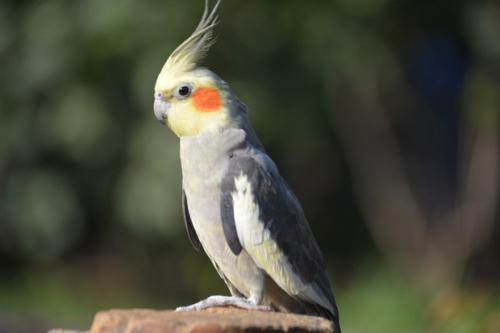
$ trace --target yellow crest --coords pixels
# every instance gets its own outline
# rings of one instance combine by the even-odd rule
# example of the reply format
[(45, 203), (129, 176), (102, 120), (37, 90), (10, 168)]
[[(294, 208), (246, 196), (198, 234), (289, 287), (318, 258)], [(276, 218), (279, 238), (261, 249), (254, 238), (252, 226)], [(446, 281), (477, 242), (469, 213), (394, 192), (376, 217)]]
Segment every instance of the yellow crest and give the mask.
[(206, 54), (215, 41), (213, 37), (213, 30), (218, 22), (217, 10), (221, 1), (218, 0), (211, 11), (209, 9), (208, 0), (205, 0), (205, 8), (201, 19), (198, 25), (192, 34), (172, 52), (163, 67), (157, 79), (155, 89), (163, 87), (173, 78), (177, 77), (181, 74), (192, 70), (196, 67), (198, 63)]

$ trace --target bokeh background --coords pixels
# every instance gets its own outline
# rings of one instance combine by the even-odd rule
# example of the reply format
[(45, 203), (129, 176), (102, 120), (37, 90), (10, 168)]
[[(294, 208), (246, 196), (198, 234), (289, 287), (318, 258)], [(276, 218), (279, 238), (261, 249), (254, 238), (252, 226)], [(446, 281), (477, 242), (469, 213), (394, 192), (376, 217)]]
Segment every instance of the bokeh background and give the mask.
[[(328, 271), (340, 309), (344, 332), (500, 332), (500, 232), (499, 219), (500, 5), (498, 1), (341, 0), (319, 1), (223, 1), (217, 41), (204, 63), (224, 78), (250, 108), (250, 117), (265, 146), (301, 201), (327, 261)], [(227, 291), (204, 254), (191, 249), (181, 218), (178, 139), (155, 120), (152, 111), (154, 81), (166, 57), (195, 28), (203, 8), (203, 1), (151, 0), (3, 0), (0, 4), (0, 332), (33, 333), (52, 327), (87, 328), (97, 310), (121, 307), (171, 308)]]

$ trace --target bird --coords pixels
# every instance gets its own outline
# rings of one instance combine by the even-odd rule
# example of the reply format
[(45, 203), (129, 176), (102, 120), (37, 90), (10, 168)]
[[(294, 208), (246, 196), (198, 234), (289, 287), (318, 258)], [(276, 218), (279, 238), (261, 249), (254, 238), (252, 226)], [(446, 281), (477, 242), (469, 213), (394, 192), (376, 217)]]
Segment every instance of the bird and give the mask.
[(216, 306), (233, 306), (250, 310), (275, 311), (320, 316), (332, 321), (336, 332), (340, 332), (338, 308), (325, 272), (325, 261), (298, 200), (259, 140), (249, 121), (246, 105), (241, 102), (228, 84), (212, 71), (199, 64), (214, 43), (214, 28), (219, 23), (218, 12), (220, 0), (210, 9), (209, 2), (205, 0), (205, 8), (201, 19), (194, 32), (171, 53), (161, 69), (154, 87), (154, 115), (162, 124), (166, 125), (179, 137), (182, 178), (182, 206), (185, 225), (189, 239), (195, 249), (204, 251), (229, 289), (231, 296), (215, 295), (192, 305), (176, 308), (180, 311), (199, 310)]

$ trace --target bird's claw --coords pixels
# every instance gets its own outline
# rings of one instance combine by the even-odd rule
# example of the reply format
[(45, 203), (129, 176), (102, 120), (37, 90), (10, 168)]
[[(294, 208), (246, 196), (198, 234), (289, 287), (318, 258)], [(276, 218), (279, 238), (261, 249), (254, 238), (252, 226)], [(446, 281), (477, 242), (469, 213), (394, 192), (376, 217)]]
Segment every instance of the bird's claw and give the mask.
[(267, 305), (263, 305), (255, 304), (252, 300), (238, 297), (230, 296), (211, 296), (206, 299), (191, 305), (179, 307), (176, 308), (176, 311), (198, 311), (206, 309), (212, 307), (219, 307), (232, 306), (240, 308), (247, 310), (258, 311), (272, 311), (271, 307)]

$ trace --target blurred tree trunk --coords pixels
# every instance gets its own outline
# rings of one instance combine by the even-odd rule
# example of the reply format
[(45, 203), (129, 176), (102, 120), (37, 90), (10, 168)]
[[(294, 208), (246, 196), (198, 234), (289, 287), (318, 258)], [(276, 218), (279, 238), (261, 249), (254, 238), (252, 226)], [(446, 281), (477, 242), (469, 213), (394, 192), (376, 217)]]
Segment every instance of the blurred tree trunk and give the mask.
[(436, 195), (434, 204), (446, 213), (436, 218), (427, 213), (417, 198), (409, 177), (397, 136), (391, 125), (391, 120), (383, 99), (384, 89), (388, 89), (394, 98), (404, 98), (408, 104), (417, 99), (412, 97), (413, 92), (397, 70), (388, 73), (387, 69), (400, 68), (387, 49), (381, 48), (379, 53), (369, 54), (354, 51), (350, 53), (354, 58), (355, 67), (340, 68), (332, 65), (328, 68), (325, 82), (332, 123), (351, 169), (355, 190), (362, 213), (376, 242), (386, 256), (409, 275), (428, 286), (454, 284), (461, 277), (466, 261), (480, 249), (491, 233), (494, 225), (498, 192), (499, 136), (500, 85), (487, 76), (479, 69), (472, 71), (473, 75), (467, 78), (465, 85), (465, 103), (470, 109), (463, 110), (463, 127), (457, 140), (458, 160), (457, 189), (455, 204), (450, 208), (447, 201)]

